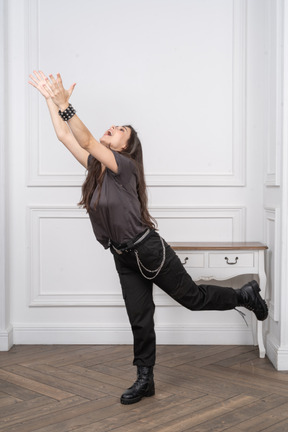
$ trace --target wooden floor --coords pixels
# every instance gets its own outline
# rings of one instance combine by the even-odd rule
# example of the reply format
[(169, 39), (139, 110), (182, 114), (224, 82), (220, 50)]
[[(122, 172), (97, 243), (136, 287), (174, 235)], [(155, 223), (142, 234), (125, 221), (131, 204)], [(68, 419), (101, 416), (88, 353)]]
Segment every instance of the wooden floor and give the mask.
[(0, 353), (0, 431), (11, 432), (64, 432), (68, 431), (83, 432), (105, 432), (109, 431), (126, 432), (178, 432), (182, 431), (213, 432), (225, 431), (230, 432), (283, 432), (288, 431), (288, 373), (276, 371), (267, 359), (259, 359), (257, 347), (249, 346), (158, 346), (155, 373), (156, 395), (131, 406), (120, 405), (119, 398), (122, 392), (134, 382), (136, 375), (135, 367), (131, 366), (132, 346), (62, 346), (15, 346), (8, 353), (4, 352)]

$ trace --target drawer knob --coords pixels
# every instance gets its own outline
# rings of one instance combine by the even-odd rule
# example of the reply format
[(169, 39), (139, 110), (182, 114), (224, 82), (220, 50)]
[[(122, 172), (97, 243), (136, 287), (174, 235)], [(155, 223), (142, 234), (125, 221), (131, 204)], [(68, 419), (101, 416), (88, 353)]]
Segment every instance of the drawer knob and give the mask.
[(185, 265), (189, 259), (188, 257), (185, 257), (184, 262), (181, 262), (182, 265)]
[(238, 258), (239, 257), (236, 257), (234, 262), (229, 262), (229, 258), (227, 257), (225, 257), (226, 263), (229, 265), (233, 265), (237, 264)]

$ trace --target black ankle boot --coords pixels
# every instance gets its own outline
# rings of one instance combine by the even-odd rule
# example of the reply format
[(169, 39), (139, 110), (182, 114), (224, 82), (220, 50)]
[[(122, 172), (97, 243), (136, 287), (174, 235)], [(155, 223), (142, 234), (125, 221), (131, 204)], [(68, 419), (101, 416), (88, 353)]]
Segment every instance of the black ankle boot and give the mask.
[(260, 289), (258, 283), (254, 280), (241, 287), (243, 288), (236, 290), (239, 303), (238, 306), (242, 306), (254, 312), (256, 316), (257, 320), (263, 321), (267, 318), (268, 314), (268, 308), (266, 303), (264, 299), (259, 295)]
[(137, 366), (137, 379), (134, 384), (123, 393), (120, 400), (122, 404), (131, 404), (135, 403), (139, 401), (144, 397), (149, 397), (154, 395), (155, 391), (153, 370), (153, 366), (148, 367), (144, 366)]

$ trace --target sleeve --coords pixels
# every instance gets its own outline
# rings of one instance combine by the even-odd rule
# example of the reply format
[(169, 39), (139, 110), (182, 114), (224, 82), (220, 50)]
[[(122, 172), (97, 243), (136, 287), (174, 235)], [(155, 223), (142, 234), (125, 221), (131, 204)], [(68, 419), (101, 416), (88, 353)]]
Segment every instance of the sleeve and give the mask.
[(116, 177), (120, 180), (120, 182), (124, 184), (129, 182), (131, 178), (131, 176), (136, 175), (137, 172), (136, 167), (133, 160), (127, 157), (116, 151), (112, 150), (113, 153), (115, 157), (118, 168), (118, 173), (113, 173), (110, 169), (109, 171)]

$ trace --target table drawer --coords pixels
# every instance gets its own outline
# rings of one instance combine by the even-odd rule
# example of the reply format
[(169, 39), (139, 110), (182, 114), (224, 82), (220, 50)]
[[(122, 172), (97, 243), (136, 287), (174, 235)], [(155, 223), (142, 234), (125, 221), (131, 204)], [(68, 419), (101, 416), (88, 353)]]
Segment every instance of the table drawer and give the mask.
[(226, 253), (210, 253), (208, 259), (209, 267), (213, 268), (238, 267), (254, 267), (254, 252), (248, 253), (228, 252)]
[(203, 268), (205, 265), (205, 254), (203, 253), (196, 253), (194, 254), (182, 252), (177, 253), (177, 254), (185, 268)]

